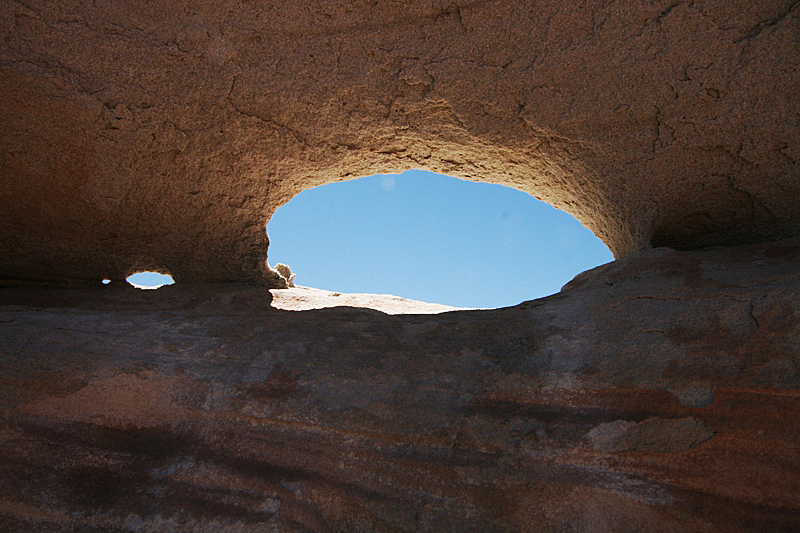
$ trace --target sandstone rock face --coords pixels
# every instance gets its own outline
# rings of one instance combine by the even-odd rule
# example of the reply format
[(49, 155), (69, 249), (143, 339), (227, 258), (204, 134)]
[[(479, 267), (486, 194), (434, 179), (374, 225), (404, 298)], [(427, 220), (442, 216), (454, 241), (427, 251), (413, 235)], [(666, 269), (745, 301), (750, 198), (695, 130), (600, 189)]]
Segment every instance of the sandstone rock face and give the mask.
[[(388, 1), (138, 0), (11, 0), (0, 3), (0, 283), (0, 379), (0, 532), (618, 532), (792, 532), (800, 530), (800, 64), (800, 3), (793, 1)], [(519, 188), (573, 214), (609, 245), (620, 260), (576, 277), (560, 294), (505, 309), (391, 316), (372, 309), (338, 308), (291, 312), (272, 308), (269, 287), (290, 282), (267, 266), (266, 222), (277, 208), (303, 189), (339, 180), (416, 167)], [(141, 269), (170, 273), (178, 284), (155, 291), (137, 291), (120, 280)], [(299, 288), (280, 297), (292, 305), (306, 304)]]
[(271, 290), (273, 308), (291, 311), (296, 311), (337, 307), (353, 307), (374, 309), (387, 314), (432, 314), (466, 309), (439, 304), (422, 302), (390, 295), (382, 295), (358, 293), (341, 293), (305, 287), (297, 287), (283, 290)]
[(798, 162), (800, 158), (800, 51), (798, 3), (792, 0), (687, 2), (670, 0), (644, 2), (594, 1), (290, 1), (274, 3), (257, 0), (153, 1), (15, 0), (0, 3), (0, 280), (119, 280), (140, 269), (168, 272), (179, 282), (260, 280), (266, 275), (267, 221), (276, 208), (305, 188), (374, 173), (419, 168), (520, 188), (574, 215), (608, 244), (618, 257), (655, 245), (685, 249), (787, 238), (800, 233)]
[(0, 414), (0, 531), (73, 532), (400, 532), (554, 532), (788, 532), (800, 529), (800, 240), (687, 253), (664, 248), (641, 252), (580, 275), (558, 295), (505, 309), (393, 316), (366, 309), (340, 308), (293, 312), (271, 309), (269, 290), (241, 284), (174, 285), (153, 291), (138, 291), (124, 284), (70, 289), (17, 288), (0, 290)]

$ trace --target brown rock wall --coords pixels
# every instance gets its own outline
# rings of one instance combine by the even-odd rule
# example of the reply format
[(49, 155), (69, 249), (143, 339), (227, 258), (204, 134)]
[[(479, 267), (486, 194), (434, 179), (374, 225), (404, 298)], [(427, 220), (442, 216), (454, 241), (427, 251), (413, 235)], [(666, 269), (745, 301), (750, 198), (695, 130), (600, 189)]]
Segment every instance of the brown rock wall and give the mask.
[(179, 281), (261, 280), (268, 241), (264, 225), (276, 208), (307, 187), (369, 174), (419, 168), (517, 187), (577, 216), (621, 257), (654, 244), (686, 249), (794, 236), (800, 231), (798, 162), (798, 10), (796, 2), (574, 2), (362, 2), (308, 1), (99, 2), (7, 1), (0, 6), (0, 159), (2, 224), (0, 279), (116, 280), (142, 268), (168, 271)]
[(387, 315), (374, 310), (343, 307), (295, 312), (270, 309), (270, 291), (248, 285), (175, 285), (143, 292), (115, 283), (95, 289), (5, 289), (0, 292), (0, 363), (0, 530), (49, 532), (288, 531), (526, 531), (790, 532), (800, 527), (800, 391), (798, 387), (800, 287), (800, 242), (796, 241), (689, 253), (660, 248), (636, 254), (580, 275), (560, 294), (505, 309), (421, 315)]

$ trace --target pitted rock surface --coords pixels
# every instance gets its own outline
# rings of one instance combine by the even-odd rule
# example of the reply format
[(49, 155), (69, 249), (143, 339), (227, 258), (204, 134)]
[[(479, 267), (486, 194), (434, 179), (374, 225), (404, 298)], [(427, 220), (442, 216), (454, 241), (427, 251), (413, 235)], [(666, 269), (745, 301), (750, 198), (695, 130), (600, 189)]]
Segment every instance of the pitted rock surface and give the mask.
[(177, 282), (264, 280), (268, 240), (264, 227), (274, 210), (305, 188), (369, 174), (423, 168), (467, 179), (505, 184), (530, 193), (576, 216), (620, 257), (653, 245), (685, 249), (773, 240), (797, 235), (800, 230), (800, 74), (799, 3), (789, 0), (759, 2), (658, 0), (650, 2), (592, 1), (311, 1), (211, 0), (179, 2), (10, 0), (0, 5), (0, 280), (119, 280), (138, 270), (169, 272)]
[(123, 283), (89, 289), (16, 288), (0, 290), (0, 416), (0, 531), (75, 532), (487, 532), (787, 532), (800, 530), (800, 321), (800, 240), (688, 253), (665, 249), (642, 252), (582, 274), (557, 295), (505, 309), (391, 316), (374, 310), (343, 307), (304, 311), (271, 309), (269, 289), (245, 284), (173, 285), (153, 291), (136, 290)]

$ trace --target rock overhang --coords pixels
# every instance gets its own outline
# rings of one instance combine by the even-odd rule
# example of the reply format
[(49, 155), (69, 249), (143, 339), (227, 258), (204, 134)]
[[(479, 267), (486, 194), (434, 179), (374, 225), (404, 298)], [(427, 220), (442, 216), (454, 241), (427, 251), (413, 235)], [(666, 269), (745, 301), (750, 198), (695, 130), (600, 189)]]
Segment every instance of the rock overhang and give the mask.
[(264, 226), (273, 212), (301, 190), (332, 181), (409, 168), (423, 168), (467, 179), (505, 184), (530, 193), (574, 215), (604, 241), (618, 258), (653, 245), (686, 249), (774, 240), (800, 233), (798, 157), (800, 146), (797, 5), (791, 2), (705, 4), (661, 2), (619, 8), (610, 2), (533, 4), (496, 2), (347, 4), (293, 1), (276, 8), (262, 4), (219, 1), (177, 5), (135, 1), (89, 5), (77, 1), (8, 3), (1, 7), (0, 79), (3, 231), (0, 278), (23, 280), (76, 280), (121, 279), (138, 270), (167, 271), (179, 282), (264, 280), (268, 240)]

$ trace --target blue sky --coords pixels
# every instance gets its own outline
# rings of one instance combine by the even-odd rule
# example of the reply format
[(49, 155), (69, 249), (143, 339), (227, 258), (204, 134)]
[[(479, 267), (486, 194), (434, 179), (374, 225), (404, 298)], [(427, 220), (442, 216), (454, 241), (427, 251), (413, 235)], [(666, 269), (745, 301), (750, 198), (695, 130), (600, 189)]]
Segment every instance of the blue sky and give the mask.
[(414, 169), (398, 175), (377, 175), (305, 190), (275, 212), (267, 227), (270, 239), (269, 264), (284, 263), (292, 267), (298, 285), (343, 292), (391, 294), (407, 298), (462, 307), (503, 307), (555, 293), (576, 274), (614, 259), (609, 249), (577, 220), (523, 192), (497, 185), (475, 183)]

